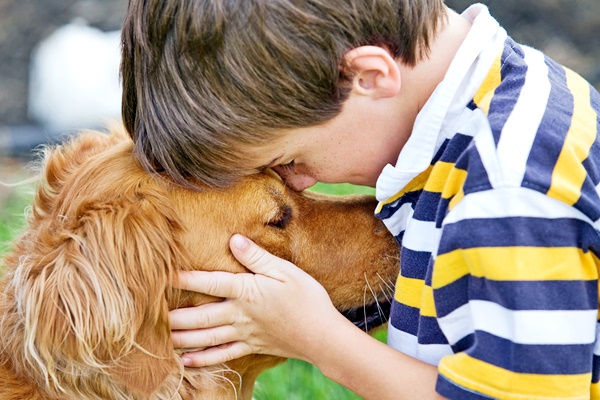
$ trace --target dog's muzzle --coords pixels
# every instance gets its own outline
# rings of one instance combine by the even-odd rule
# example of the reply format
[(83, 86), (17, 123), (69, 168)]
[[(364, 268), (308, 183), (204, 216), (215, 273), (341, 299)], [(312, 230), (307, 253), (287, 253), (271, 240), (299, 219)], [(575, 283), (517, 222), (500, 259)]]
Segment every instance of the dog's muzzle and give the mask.
[(388, 301), (380, 301), (382, 302), (373, 303), (364, 307), (360, 307), (340, 312), (356, 326), (362, 330), (368, 331), (386, 323), (389, 317), (391, 309), (391, 303)]

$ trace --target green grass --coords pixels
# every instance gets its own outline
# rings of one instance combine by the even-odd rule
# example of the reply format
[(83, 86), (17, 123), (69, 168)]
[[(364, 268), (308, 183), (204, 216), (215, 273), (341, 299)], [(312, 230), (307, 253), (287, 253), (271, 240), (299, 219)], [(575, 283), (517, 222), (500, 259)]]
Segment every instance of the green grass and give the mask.
[[(357, 400), (361, 398), (347, 389), (328, 379), (314, 366), (299, 360), (289, 360), (283, 364), (265, 372), (258, 379), (254, 395), (257, 400), (319, 400), (323, 399), (346, 400)], [(31, 200), (31, 186), (24, 186), (12, 190), (0, 212), (0, 254), (7, 250), (9, 243), (23, 227), (25, 222), (25, 211)], [(311, 189), (318, 191), (336, 195), (351, 194), (374, 194), (374, 189), (344, 184), (328, 185), (319, 183)], [(384, 329), (375, 335), (380, 341), (385, 341), (386, 333)], [(0, 274), (2, 272), (0, 263)]]
[(25, 224), (25, 213), (32, 199), (33, 187), (30, 183), (25, 185), (8, 189), (4, 188), (0, 188), (0, 190), (6, 190), (7, 194), (2, 204), (0, 204), (0, 255), (7, 251), (10, 243), (23, 228)]

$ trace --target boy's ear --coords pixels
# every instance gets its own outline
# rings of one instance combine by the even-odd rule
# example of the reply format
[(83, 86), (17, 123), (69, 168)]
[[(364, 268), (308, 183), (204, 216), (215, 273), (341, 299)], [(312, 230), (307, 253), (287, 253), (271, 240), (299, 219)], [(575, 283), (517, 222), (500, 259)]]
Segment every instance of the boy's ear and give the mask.
[(400, 69), (396, 61), (385, 49), (377, 46), (362, 46), (350, 50), (344, 57), (344, 63), (343, 68), (347, 74), (351, 76), (352, 82), (352, 91), (358, 94), (367, 95), (379, 98), (393, 97), (397, 94), (401, 86), (401, 78)]

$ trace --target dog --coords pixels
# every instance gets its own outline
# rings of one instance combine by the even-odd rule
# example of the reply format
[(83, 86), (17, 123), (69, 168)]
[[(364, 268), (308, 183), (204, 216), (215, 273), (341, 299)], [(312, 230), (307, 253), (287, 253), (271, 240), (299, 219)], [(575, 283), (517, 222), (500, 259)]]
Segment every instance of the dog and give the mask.
[(173, 348), (168, 320), (168, 310), (220, 300), (206, 295), (172, 289), (178, 271), (199, 269), (247, 272), (229, 253), (228, 240), (235, 232), (244, 234), (275, 255), (291, 261), (315, 277), (328, 292), (335, 306), (366, 331), (385, 321), (385, 311), (399, 267), (399, 248), (394, 238), (372, 214), (377, 202), (370, 196), (329, 196), (307, 191), (300, 193), (290, 190), (276, 174), (268, 172), (249, 177), (227, 189), (188, 190), (170, 183), (166, 178), (143, 171), (132, 154), (133, 143), (121, 130), (108, 133), (90, 131), (81, 133), (60, 146), (46, 148), (41, 165), (40, 179), (26, 226), (3, 261), (6, 271), (0, 283), (0, 398), (4, 400), (119, 399), (250, 399), (257, 376), (285, 359), (264, 355), (249, 355), (220, 366), (203, 368), (184, 368), (180, 359), (181, 351)]

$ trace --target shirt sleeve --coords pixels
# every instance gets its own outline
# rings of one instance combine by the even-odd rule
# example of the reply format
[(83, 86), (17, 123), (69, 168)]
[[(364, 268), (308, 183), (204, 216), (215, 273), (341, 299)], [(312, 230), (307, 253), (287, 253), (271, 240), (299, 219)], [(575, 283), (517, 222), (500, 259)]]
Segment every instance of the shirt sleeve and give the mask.
[(575, 208), (537, 191), (522, 187), (496, 188), (468, 194), (453, 207), (444, 220), (439, 247), (435, 256), (432, 283), (439, 325), (456, 353), (443, 357), (439, 365), (438, 392), (451, 399), (501, 399), (548, 398), (581, 399), (589, 397), (595, 386), (591, 382), (598, 381), (597, 358), (594, 353), (598, 314), (598, 234), (591, 220)]

